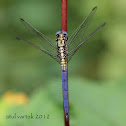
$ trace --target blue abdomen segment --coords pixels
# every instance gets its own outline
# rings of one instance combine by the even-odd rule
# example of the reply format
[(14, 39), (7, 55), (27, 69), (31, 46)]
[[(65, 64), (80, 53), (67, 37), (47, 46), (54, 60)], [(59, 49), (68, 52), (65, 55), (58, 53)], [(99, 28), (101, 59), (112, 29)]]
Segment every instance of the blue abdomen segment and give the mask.
[(68, 94), (68, 81), (67, 74), (67, 70), (62, 70), (62, 85), (63, 97), (64, 111), (66, 120), (67, 119), (69, 119), (69, 107)]

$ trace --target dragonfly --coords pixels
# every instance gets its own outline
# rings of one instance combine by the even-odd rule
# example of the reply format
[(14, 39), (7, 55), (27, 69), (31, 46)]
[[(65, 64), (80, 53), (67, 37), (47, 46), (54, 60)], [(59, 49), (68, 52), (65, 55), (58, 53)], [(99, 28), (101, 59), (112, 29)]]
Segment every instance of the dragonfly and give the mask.
[[(62, 88), (63, 96), (64, 114), (65, 120), (69, 120), (69, 107), (68, 90), (68, 73), (67, 69), (68, 67), (68, 63), (71, 59), (72, 57), (82, 45), (105, 25), (106, 23), (101, 24), (95, 31), (88, 35), (85, 34), (90, 23), (97, 9), (97, 7), (98, 6), (94, 7), (85, 19), (81, 24), (73, 33), (68, 40), (68, 33), (65, 31), (61, 30), (57, 32), (56, 31), (55, 37), (56, 35), (56, 42), (53, 41), (42, 33), (40, 32), (22, 18), (20, 20), (21, 22), (34, 36), (38, 38), (38, 41), (34, 44), (30, 42), (25, 40), (18, 37), (16, 38), (19, 40), (40, 50), (50, 56), (54, 59), (61, 65), (62, 75)], [(39, 42), (39, 46), (37, 45)]]

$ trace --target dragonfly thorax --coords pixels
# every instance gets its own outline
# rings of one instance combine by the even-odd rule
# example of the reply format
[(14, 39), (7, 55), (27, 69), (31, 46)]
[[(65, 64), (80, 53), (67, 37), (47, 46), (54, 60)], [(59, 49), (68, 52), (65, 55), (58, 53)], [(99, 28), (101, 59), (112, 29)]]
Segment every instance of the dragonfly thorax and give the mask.
[(68, 36), (67, 32), (60, 30), (62, 31), (58, 31), (56, 34), (56, 36), (57, 40), (56, 38), (57, 44), (57, 55), (60, 59), (60, 64), (64, 66), (65, 68), (67, 61), (67, 57), (68, 51), (67, 44)]
[(57, 44), (58, 47), (62, 47), (67, 45), (68, 35), (66, 31), (61, 30), (57, 32), (56, 31), (56, 36), (57, 40), (56, 38)]

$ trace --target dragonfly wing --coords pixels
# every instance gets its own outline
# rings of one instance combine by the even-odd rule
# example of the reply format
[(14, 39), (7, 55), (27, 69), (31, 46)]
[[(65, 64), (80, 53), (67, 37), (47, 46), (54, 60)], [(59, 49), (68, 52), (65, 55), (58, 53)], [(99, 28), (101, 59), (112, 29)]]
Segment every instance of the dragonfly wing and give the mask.
[(32, 43), (18, 37), (16, 37), (16, 39), (21, 41), (34, 47), (42, 51), (50, 56), (54, 59), (59, 63), (60, 63), (60, 59), (58, 58), (56, 54), (51, 53), (43, 49), (38, 46), (37, 46)]
[(74, 49), (79, 45), (89, 36), (87, 32), (87, 27), (88, 29), (89, 24), (91, 21), (97, 9), (97, 7), (94, 7), (87, 17), (86, 18), (82, 23), (74, 32), (70, 37), (68, 40), (67, 45), (68, 43), (68, 52), (70, 52)]
[(106, 23), (103, 24), (99, 27), (92, 33), (82, 42), (76, 47), (72, 50), (68, 52), (68, 63), (72, 57), (75, 53), (81, 46), (82, 45), (91, 37), (97, 32), (104, 26), (105, 26)]
[(38, 46), (39, 46), (43, 49), (46, 50), (51, 53), (55, 53), (56, 55), (57, 52), (56, 47), (57, 49), (56, 45), (57, 44), (53, 42), (53, 41), (43, 34), (36, 29), (23, 19), (21, 18), (20, 20), (21, 22), (29, 31), (30, 32), (39, 40), (34, 44)]

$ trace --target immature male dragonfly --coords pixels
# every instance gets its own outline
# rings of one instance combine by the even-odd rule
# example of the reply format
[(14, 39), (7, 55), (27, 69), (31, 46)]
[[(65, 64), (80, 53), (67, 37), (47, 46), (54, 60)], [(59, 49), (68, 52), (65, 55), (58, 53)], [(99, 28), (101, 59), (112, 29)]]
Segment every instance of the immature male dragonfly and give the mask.
[(33, 27), (27, 22), (21, 18), (20, 21), (24, 24), (26, 28), (30, 31), (38, 38), (39, 38), (40, 46), (38, 46), (34, 44), (22, 39), (17, 37), (17, 39), (22, 41), (23, 42), (28, 44), (44, 52), (50, 56), (54, 59), (59, 63), (60, 63), (62, 71), (62, 83), (63, 99), (64, 109), (65, 119), (68, 120), (69, 118), (69, 110), (68, 93), (68, 87), (67, 70), (67, 64), (75, 53), (81, 46), (84, 43), (92, 36), (98, 31), (105, 25), (105, 23), (103, 24), (99, 27), (92, 33), (90, 35), (86, 36), (86, 30), (92, 18), (96, 11), (97, 7), (94, 7), (87, 17), (86, 18), (82, 23), (74, 32), (70, 37), (68, 40), (68, 35), (66, 31), (61, 30), (57, 32), (56, 33), (56, 42), (54, 42), (51, 40), (46, 36), (37, 30)]

